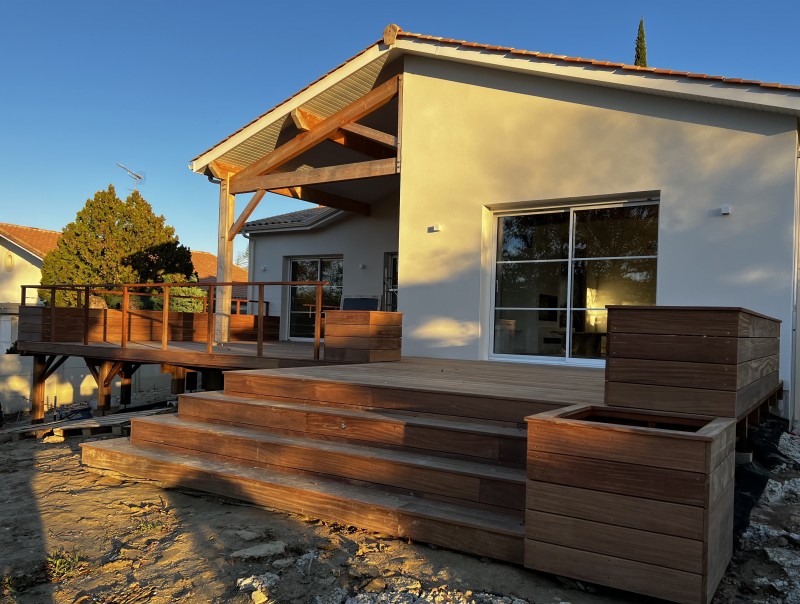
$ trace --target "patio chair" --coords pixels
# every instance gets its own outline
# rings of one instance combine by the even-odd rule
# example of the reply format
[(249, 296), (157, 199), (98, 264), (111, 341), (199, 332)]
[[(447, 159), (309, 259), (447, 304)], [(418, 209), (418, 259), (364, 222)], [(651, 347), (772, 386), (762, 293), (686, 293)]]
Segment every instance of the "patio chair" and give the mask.
[(340, 308), (342, 310), (376, 311), (380, 309), (380, 296), (346, 296), (342, 298)]

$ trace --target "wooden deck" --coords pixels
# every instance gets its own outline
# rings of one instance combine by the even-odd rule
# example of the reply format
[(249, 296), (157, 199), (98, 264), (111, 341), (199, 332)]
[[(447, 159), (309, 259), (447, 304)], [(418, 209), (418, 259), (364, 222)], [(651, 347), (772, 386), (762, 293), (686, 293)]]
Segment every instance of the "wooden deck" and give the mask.
[(256, 342), (232, 342), (214, 346), (211, 353), (206, 352), (206, 344), (202, 342), (170, 342), (164, 351), (160, 341), (146, 341), (128, 342), (125, 347), (106, 342), (91, 342), (87, 345), (80, 342), (38, 342), (29, 341), (20, 343), (20, 350), (25, 354), (58, 355), (73, 356), (118, 362), (168, 364), (191, 368), (214, 368), (223, 370), (240, 369), (261, 369), (326, 364), (325, 360), (313, 360), (313, 344), (309, 342), (264, 341), (262, 357), (256, 354), (257, 346)]

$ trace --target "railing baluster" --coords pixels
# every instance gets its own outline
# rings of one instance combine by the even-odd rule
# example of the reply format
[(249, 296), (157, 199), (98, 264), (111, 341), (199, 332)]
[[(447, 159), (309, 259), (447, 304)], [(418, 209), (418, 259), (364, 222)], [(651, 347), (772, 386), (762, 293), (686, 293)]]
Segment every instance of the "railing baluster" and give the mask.
[(215, 286), (210, 284), (209, 289), (207, 307), (207, 319), (206, 350), (207, 353), (212, 353), (213, 347), (214, 321), (214, 315), (213, 311), (214, 307), (215, 290)]
[(122, 322), (121, 337), (121, 347), (126, 347), (126, 343), (128, 339), (128, 317), (129, 295), (129, 291), (127, 285), (123, 285), (122, 306), (122, 311), (121, 318)]
[(83, 314), (84, 318), (83, 335), (83, 341), (84, 345), (89, 345), (89, 333), (90, 311), (90, 289), (87, 285), (84, 289), (83, 301), (84, 303)]
[(323, 297), (322, 294), (322, 285), (318, 284), (316, 286), (315, 324), (314, 343), (314, 360), (319, 360), (320, 358), (321, 322), (321, 314)]
[(161, 346), (161, 350), (167, 350), (169, 319), (169, 287), (167, 284), (163, 284), (163, 298), (162, 321)]
[(258, 293), (257, 338), (257, 357), (263, 357), (263, 343), (264, 313), (263, 305), (264, 303), (264, 285), (260, 284), (258, 287)]
[(51, 288), (50, 291), (51, 295), (50, 314), (50, 341), (51, 343), (55, 342), (55, 315), (56, 293), (56, 288)]

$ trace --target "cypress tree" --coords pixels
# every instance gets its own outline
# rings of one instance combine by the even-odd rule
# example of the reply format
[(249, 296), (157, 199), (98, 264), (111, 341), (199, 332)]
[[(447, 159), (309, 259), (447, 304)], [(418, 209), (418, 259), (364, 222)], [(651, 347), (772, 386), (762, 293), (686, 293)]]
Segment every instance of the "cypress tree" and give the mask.
[(635, 51), (634, 65), (642, 67), (647, 67), (647, 54), (645, 34), (644, 23), (643, 18), (641, 18), (639, 23), (638, 32), (636, 40)]

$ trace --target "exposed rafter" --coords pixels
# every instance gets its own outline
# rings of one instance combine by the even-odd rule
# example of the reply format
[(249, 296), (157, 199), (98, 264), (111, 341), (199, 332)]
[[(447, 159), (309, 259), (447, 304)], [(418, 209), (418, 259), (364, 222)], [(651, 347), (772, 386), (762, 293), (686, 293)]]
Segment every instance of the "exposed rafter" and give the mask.
[(303, 186), (304, 187), (290, 187), (272, 190), (271, 192), (280, 195), (324, 206), (368, 216), (370, 215), (371, 207), (369, 204)]
[(289, 172), (274, 173), (238, 181), (232, 188), (231, 192), (235, 194), (263, 190), (272, 190), (282, 188), (362, 179), (396, 174), (398, 171), (396, 158), (385, 159), (326, 167), (297, 170)]
[(395, 77), (380, 85), (356, 101), (335, 113), (307, 131), (301, 133), (291, 140), (278, 147), (231, 177), (232, 192), (236, 192), (238, 183), (271, 172), (290, 161), (327, 138), (342, 127), (363, 117), (383, 106), (393, 99), (398, 93), (400, 75)]
[(234, 239), (265, 194), (266, 190), (258, 190), (248, 203), (247, 205), (236, 220), (230, 229), (227, 236), (229, 241)]

